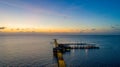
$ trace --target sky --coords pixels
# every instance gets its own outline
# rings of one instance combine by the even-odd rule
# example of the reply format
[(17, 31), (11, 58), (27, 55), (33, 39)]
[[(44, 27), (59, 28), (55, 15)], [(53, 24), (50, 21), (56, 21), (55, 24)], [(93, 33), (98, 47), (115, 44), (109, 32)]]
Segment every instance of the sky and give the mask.
[(56, 33), (71, 33), (76, 34), (74, 33), (81, 34), (111, 34), (113, 35), (120, 34), (120, 0), (0, 0), (0, 32), (37, 32)]

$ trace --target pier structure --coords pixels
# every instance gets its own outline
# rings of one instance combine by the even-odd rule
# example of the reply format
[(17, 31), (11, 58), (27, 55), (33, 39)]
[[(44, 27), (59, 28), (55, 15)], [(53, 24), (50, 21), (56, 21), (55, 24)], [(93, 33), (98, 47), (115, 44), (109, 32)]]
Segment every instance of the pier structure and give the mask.
[(54, 39), (55, 48), (53, 48), (53, 52), (54, 56), (56, 56), (58, 64), (58, 67), (66, 67), (65, 60), (64, 62), (63, 53), (62, 55), (63, 48), (60, 48), (57, 42), (57, 39)]
[(54, 46), (53, 51), (54, 56), (56, 56), (58, 64), (58, 67), (66, 67), (65, 61), (64, 61), (63, 57), (63, 53), (67, 51), (70, 51), (70, 49), (99, 49), (99, 47), (94, 44), (80, 43), (59, 43), (58, 44), (57, 39), (54, 39), (55, 48)]
[(94, 44), (82, 43), (60, 43), (62, 44), (58, 44), (58, 46), (65, 49), (65, 50), (68, 49), (99, 49), (99, 47)]

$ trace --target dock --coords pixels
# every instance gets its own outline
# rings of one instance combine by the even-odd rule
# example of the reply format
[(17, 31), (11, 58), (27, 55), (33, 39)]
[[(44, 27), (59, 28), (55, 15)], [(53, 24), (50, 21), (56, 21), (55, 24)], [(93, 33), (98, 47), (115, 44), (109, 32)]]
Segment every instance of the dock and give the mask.
[(58, 65), (58, 67), (66, 67), (66, 64), (63, 57), (63, 52), (70, 51), (70, 49), (99, 49), (99, 47), (94, 44), (82, 43), (58, 43), (56, 38), (55, 40), (54, 38), (54, 42), (55, 46), (53, 49), (53, 53), (54, 55), (57, 59)]
[(59, 67), (66, 67), (65, 60), (64, 62), (63, 54), (62, 53), (63, 49), (59, 47), (59, 46), (56, 39), (54, 39), (55, 48), (53, 48), (53, 53), (56, 58), (57, 58), (58, 66)]
[(99, 49), (99, 47), (94, 44), (84, 43), (62, 43), (58, 44), (59, 47), (65, 49)]
[(95, 45), (86, 45), (88, 44), (84, 45), (77, 45), (79, 44), (75, 45), (68, 44), (70, 45), (66, 44), (68, 45), (63, 44), (59, 44), (59, 47), (65, 49), (99, 49), (99, 47)]

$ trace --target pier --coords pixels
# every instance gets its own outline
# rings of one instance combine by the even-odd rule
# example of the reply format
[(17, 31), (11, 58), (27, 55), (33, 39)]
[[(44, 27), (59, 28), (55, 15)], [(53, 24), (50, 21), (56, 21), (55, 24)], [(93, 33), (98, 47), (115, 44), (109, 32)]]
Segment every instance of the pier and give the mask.
[(97, 47), (96, 44), (83, 43), (60, 43), (59, 45), (58, 43), (58, 47), (59, 47), (63, 49), (99, 49), (98, 45)]
[(57, 45), (61, 48), (66, 49), (99, 49), (99, 47), (95, 45), (88, 44), (80, 45), (82, 43), (78, 43), (76, 44), (61, 44)]
[(63, 48), (60, 48), (58, 44), (56, 39), (54, 39), (55, 48), (53, 48), (53, 53), (56, 58), (57, 58), (58, 66), (59, 67), (66, 67), (65, 60), (64, 62), (63, 53), (62, 55)]
[(55, 46), (53, 49), (53, 53), (56, 58), (57, 58), (58, 66), (59, 67), (66, 67), (66, 66), (63, 56), (63, 52), (70, 51), (70, 49), (99, 49), (99, 47), (94, 44), (80, 43), (58, 43), (56, 38), (55, 40), (54, 38), (54, 42)]

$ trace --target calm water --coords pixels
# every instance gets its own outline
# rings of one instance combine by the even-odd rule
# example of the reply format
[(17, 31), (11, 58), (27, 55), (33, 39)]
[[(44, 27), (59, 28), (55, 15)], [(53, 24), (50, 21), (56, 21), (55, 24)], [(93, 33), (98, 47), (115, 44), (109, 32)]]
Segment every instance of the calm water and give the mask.
[(24, 67), (55, 67), (57, 66), (57, 62), (54, 56), (53, 57), (52, 47), (53, 49), (52, 39), (56, 38), (59, 39), (59, 42), (79, 42), (95, 43), (100, 46), (100, 49), (92, 49), (86, 50), (88, 49), (82, 49), (72, 50), (63, 54), (64, 59), (67, 65), (67, 67), (120, 67), (120, 36), (92, 36), (94, 35), (88, 36), (89, 35), (84, 36), (80, 35), (82, 36), (73, 35), (75, 36), (59, 36), (37, 35), (16, 35), (12, 36), (8, 35), (0, 35), (0, 67), (4, 67), (11, 66), (15, 67), (19, 66)]

